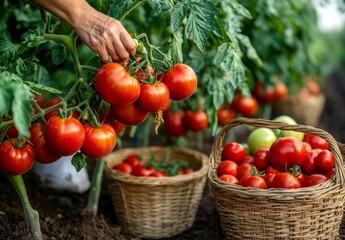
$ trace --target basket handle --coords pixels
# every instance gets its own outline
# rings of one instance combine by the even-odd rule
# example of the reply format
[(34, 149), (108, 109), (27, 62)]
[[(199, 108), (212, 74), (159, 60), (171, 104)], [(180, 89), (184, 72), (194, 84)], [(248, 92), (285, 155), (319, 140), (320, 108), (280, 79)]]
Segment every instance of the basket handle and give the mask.
[(343, 162), (342, 153), (345, 153), (345, 145), (337, 142), (330, 134), (325, 131), (321, 129), (306, 125), (293, 125), (281, 122), (278, 122), (270, 120), (255, 118), (248, 118), (241, 117), (233, 119), (226, 124), (218, 134), (215, 140), (215, 142), (212, 148), (210, 160), (210, 167), (215, 170), (221, 161), (219, 152), (222, 148), (224, 138), (228, 131), (237, 126), (242, 124), (249, 125), (256, 127), (263, 127), (272, 129), (289, 130), (294, 131), (314, 134), (319, 136), (324, 139), (329, 143), (330, 149), (334, 156), (335, 160), (335, 176), (331, 179), (337, 184), (345, 185), (345, 171), (343, 166)]

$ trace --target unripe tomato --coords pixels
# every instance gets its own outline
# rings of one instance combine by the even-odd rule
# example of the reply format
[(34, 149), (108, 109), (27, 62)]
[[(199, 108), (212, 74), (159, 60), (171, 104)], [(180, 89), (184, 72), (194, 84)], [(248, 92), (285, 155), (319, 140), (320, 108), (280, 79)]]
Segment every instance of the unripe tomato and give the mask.
[(157, 112), (162, 110), (168, 103), (170, 95), (168, 87), (162, 82), (157, 82), (153, 84), (143, 84), (141, 85), (141, 89), (138, 101), (140, 106), (144, 111), (149, 112)]
[(208, 125), (208, 117), (205, 111), (199, 110), (197, 111), (187, 111), (185, 115), (184, 120), (186, 126), (188, 130), (195, 131), (195, 132), (202, 131), (206, 129)]
[(172, 69), (165, 73), (162, 79), (162, 83), (163, 81), (167, 86), (169, 90), (171, 99), (176, 101), (180, 101), (185, 99), (189, 97), (193, 94), (196, 89), (198, 81), (197, 76), (192, 68), (185, 64), (179, 63), (174, 65)]
[(45, 127), (46, 140), (48, 148), (53, 152), (62, 156), (69, 156), (74, 154), (79, 151), (83, 144), (85, 139), (85, 131), (83, 126), (78, 120), (74, 118), (64, 119), (57, 116), (52, 116), (48, 121)]
[(118, 63), (113, 62), (103, 65), (96, 74), (95, 79), (95, 88), (98, 93), (104, 100), (113, 105), (117, 104), (126, 105), (133, 103), (137, 100), (140, 94), (140, 86), (139, 82), (135, 77), (131, 76), (123, 66)]
[(9, 175), (20, 175), (25, 173), (31, 169), (34, 163), (35, 157), (34, 150), (32, 146), (26, 143), (21, 142), (21, 146), (18, 147), (13, 145), (12, 142), (15, 143), (17, 139), (13, 138), (9, 140), (4, 141), (0, 146), (0, 172)]
[(107, 155), (112, 152), (116, 144), (116, 134), (114, 129), (108, 124), (104, 124), (100, 127), (94, 127), (89, 124), (84, 124), (85, 134), (85, 140), (81, 148), (81, 152), (86, 156), (92, 159), (97, 160)]
[(111, 105), (111, 109), (114, 119), (125, 125), (138, 125), (142, 123), (146, 120), (150, 113), (145, 111), (139, 106), (138, 102), (134, 102), (134, 103), (127, 105)]

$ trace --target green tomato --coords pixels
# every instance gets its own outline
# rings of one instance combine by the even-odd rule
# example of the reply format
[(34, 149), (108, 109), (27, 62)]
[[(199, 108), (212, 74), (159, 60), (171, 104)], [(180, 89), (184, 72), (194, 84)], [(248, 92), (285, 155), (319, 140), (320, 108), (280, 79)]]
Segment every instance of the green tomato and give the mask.
[[(284, 131), (277, 129), (274, 130), (274, 131), (278, 138), (279, 137), (285, 137), (289, 136), (294, 137), (302, 141), (304, 137), (304, 133), (303, 132), (289, 131)], [(274, 121), (286, 123), (293, 125), (296, 125), (297, 123), (293, 118), (287, 115), (281, 115), (277, 117), (272, 120)]]
[(248, 146), (252, 155), (254, 155), (259, 149), (264, 148), (270, 148), (270, 146), (274, 143), (277, 138), (275, 134), (272, 129), (261, 127), (263, 128), (257, 128), (250, 133), (247, 140)]

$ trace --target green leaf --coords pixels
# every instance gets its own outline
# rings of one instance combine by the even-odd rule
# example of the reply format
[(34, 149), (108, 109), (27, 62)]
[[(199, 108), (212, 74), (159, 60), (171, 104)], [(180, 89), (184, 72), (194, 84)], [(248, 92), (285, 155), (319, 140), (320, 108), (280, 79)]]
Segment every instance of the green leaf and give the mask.
[(78, 173), (81, 169), (82, 169), (87, 166), (87, 163), (86, 158), (82, 153), (78, 152), (79, 153), (76, 153), (73, 157), (71, 161), (72, 164), (75, 168)]
[(250, 11), (236, 1), (227, 1), (234, 10), (240, 15), (246, 18), (251, 19), (252, 19), (252, 17)]
[(62, 44), (55, 42), (50, 42), (52, 53), (51, 51), (52, 57), (52, 61), (54, 65), (59, 65), (65, 61), (67, 54), (66, 49)]
[(25, 46), (29, 48), (37, 46), (44, 42), (43, 33), (44, 35), (45, 28), (45, 24), (42, 22), (39, 23), (36, 28), (32, 29), (30, 29), (21, 36), (22, 41), (23, 39), (22, 46)]
[(251, 43), (249, 37), (245, 35), (241, 34), (238, 34), (237, 37), (242, 44), (246, 47), (247, 51), (247, 57), (250, 59), (255, 60), (258, 66), (262, 66), (263, 64), (261, 60), (256, 51), (256, 50)]
[(1, 119), (4, 115), (8, 115), (10, 111), (12, 102), (13, 94), (12, 95), (13, 88), (11, 84), (3, 83), (1, 76), (0, 77), (0, 115)]
[(118, 1), (113, 1), (113, 2), (110, 7), (107, 14), (117, 19), (121, 19), (120, 18), (124, 12), (130, 8), (130, 7), (134, 2), (134, 0), (116, 0)]
[(158, 13), (162, 11), (165, 11), (171, 9), (172, 5), (170, 1), (168, 0), (147, 0), (149, 4), (150, 5), (154, 12)]
[(13, 95), (14, 93), (13, 99), (11, 111), (12, 111), (15, 125), (18, 130), (18, 132), (25, 136), (25, 137), (29, 137), (30, 135), (29, 129), (30, 121), (30, 114), (33, 114), (33, 111), (30, 98), (33, 97), (32, 93), (28, 91), (28, 89), (20, 85), (17, 85), (14, 90)]
[(199, 49), (203, 51), (210, 32), (212, 32), (214, 28), (214, 20), (215, 16), (219, 13), (218, 9), (216, 8), (214, 4), (207, 0), (196, 0), (198, 1), (189, 2), (189, 7), (190, 13), (187, 19), (186, 27), (185, 32), (187, 39), (193, 40)]
[(105, 0), (88, 0), (89, 4), (97, 10), (103, 13), (107, 13), (110, 7), (113, 2), (120, 5), (119, 1)]
[(176, 31), (181, 25), (183, 20), (186, 18), (187, 12), (186, 4), (182, 2), (178, 2), (174, 7), (173, 11), (171, 13), (171, 19), (170, 24), (173, 30)]
[(171, 60), (172, 58), (173, 63), (182, 63), (183, 61), (183, 57), (182, 46), (183, 40), (181, 31), (177, 31), (173, 33), (173, 37), (172, 42), (169, 49), (168, 54), (168, 56)]
[(27, 84), (30, 88), (41, 91), (45, 91), (55, 94), (62, 94), (62, 91), (58, 90), (58, 89), (37, 83), (31, 82), (25, 82), (25, 84)]

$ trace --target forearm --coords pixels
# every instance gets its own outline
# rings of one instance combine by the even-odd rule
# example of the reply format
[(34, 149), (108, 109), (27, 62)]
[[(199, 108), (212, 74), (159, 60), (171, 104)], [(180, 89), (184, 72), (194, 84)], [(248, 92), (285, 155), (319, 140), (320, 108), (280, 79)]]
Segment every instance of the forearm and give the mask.
[(76, 25), (78, 25), (80, 21), (85, 15), (94, 10), (85, 0), (30, 0), (30, 2), (44, 9), (65, 21), (71, 25), (72, 27), (76, 27)]

